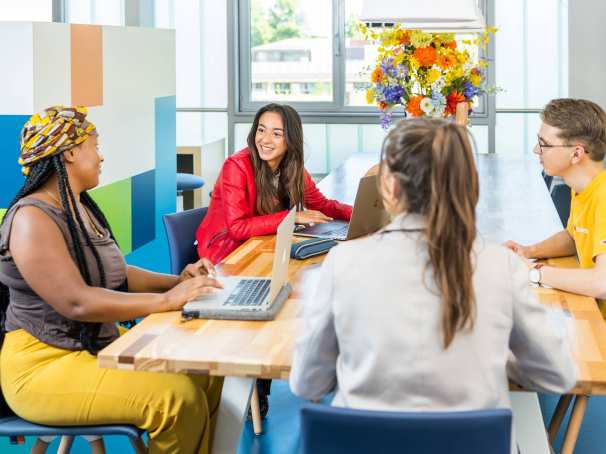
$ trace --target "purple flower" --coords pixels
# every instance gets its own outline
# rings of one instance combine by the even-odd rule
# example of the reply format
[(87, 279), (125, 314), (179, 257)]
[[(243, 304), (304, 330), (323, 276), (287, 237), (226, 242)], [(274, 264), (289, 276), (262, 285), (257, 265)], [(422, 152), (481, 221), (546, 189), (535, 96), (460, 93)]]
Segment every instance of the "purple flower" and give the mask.
[(392, 113), (390, 112), (382, 112), (380, 119), (380, 123), (382, 128), (386, 130), (388, 129), (392, 122)]
[(397, 75), (397, 70), (393, 65), (393, 58), (390, 57), (383, 60), (380, 66), (381, 69), (387, 76), (394, 77)]
[(463, 93), (465, 97), (465, 98), (469, 100), (478, 95), (480, 91), (479, 87), (475, 87), (471, 82), (465, 82), (463, 86)]
[(388, 86), (382, 87), (382, 91), (385, 101), (391, 104), (396, 104), (401, 103), (402, 96), (404, 95), (404, 88), (398, 85)]

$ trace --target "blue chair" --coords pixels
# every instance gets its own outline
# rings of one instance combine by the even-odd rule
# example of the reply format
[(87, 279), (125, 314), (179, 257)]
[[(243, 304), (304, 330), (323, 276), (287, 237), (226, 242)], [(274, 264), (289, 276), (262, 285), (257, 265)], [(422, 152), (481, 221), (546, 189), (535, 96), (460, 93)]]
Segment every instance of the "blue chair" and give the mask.
[(544, 170), (540, 172), (543, 178), (548, 190), (552, 189), (551, 188), (552, 183), (553, 179), (553, 176), (548, 175)]
[(69, 452), (74, 437), (80, 435), (97, 435), (101, 436), (112, 435), (123, 435), (128, 437), (134, 450), (138, 454), (142, 454), (147, 452), (145, 444), (141, 438), (143, 431), (134, 426), (128, 425), (107, 425), (85, 426), (49, 426), (41, 425), (29, 422), (16, 416), (5, 416), (0, 418), (0, 436), (6, 436), (10, 437), (13, 443), (18, 443), (22, 437), (29, 436), (59, 436), (63, 437), (60, 448), (57, 452), (60, 454)]
[(358, 410), (316, 405), (304, 405), (301, 409), (301, 454), (365, 454), (369, 453), (430, 454), (510, 454), (512, 413), (507, 409), (455, 412), (390, 412)]
[(168, 242), (171, 267), (171, 273), (178, 275), (187, 264), (197, 262), (198, 256), (194, 241), (197, 228), (204, 218), (208, 210), (208, 206), (203, 208), (193, 209), (163, 216)]
[(561, 221), (563, 226), (566, 227), (570, 213), (571, 199), (571, 194), (570, 187), (562, 183), (554, 184), (551, 188), (551, 197)]

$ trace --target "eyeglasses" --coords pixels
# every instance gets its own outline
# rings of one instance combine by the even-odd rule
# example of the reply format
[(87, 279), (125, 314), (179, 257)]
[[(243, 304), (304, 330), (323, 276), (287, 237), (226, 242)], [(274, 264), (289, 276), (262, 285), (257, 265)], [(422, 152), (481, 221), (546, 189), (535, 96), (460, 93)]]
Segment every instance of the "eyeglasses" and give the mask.
[[(557, 144), (542, 144), (541, 141), (541, 137), (537, 135), (537, 144), (540, 150), (541, 154), (543, 153), (545, 148), (555, 148), (559, 147), (566, 148), (573, 148), (577, 146), (578, 145)], [(584, 149), (585, 153), (588, 151)]]

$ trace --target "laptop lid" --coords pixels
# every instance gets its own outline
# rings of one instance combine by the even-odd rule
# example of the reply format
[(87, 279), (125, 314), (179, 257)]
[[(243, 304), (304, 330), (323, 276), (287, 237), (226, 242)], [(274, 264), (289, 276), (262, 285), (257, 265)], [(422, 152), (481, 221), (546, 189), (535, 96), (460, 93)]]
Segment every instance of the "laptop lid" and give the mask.
[(290, 251), (293, 234), (296, 208), (293, 208), (280, 224), (277, 230), (276, 240), (272, 270), (271, 283), (268, 299), (268, 303), (272, 304), (279, 292), (288, 281), (288, 268), (290, 256)]
[(389, 215), (384, 208), (381, 197), (378, 190), (377, 179), (377, 175), (372, 175), (361, 178), (360, 180), (347, 235), (347, 239), (353, 239), (365, 235), (376, 232), (389, 223)]

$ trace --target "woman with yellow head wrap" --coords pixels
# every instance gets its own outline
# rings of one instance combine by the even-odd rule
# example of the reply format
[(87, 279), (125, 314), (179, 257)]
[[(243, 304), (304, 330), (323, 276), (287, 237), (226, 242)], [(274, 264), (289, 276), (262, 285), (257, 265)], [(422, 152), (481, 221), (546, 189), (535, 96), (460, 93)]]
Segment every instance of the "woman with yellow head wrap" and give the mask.
[(37, 423), (52, 425), (75, 425), (121, 423), (133, 424), (149, 432), (149, 453), (208, 453), (220, 395), (221, 379), (99, 369), (95, 354), (119, 336), (115, 322), (135, 319), (152, 313), (180, 309), (185, 302), (221, 284), (207, 276), (213, 265), (204, 259), (187, 267), (179, 276), (154, 273), (126, 265), (107, 220), (87, 191), (98, 185), (103, 157), (99, 152), (96, 127), (88, 121), (85, 107), (54, 106), (32, 116), (22, 129), (20, 163), (26, 176), (25, 182), (9, 206), (0, 228), (0, 332), (4, 337), (0, 359), (0, 381), (7, 404), (20, 416)]

